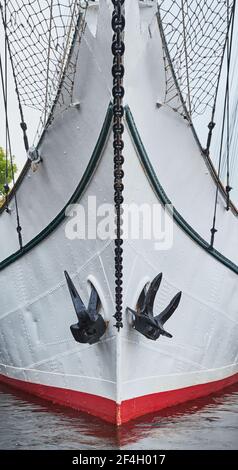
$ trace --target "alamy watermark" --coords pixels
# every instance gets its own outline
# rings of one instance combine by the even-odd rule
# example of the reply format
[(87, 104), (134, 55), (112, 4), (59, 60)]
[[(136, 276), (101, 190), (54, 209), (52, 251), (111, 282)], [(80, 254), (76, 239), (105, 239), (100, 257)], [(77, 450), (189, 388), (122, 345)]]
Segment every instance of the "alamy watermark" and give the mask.
[[(169, 250), (173, 244), (173, 207), (170, 203), (163, 207), (159, 204), (145, 204), (138, 205), (134, 203), (130, 204), (123, 204), (121, 212), (122, 226), (122, 238), (125, 240), (153, 240), (155, 250)], [(85, 240), (87, 239), (92, 240), (96, 239), (107, 240), (111, 240), (115, 239), (115, 209), (113, 204), (97, 204), (97, 200), (96, 196), (89, 196), (87, 200), (87, 207), (80, 204), (72, 204), (67, 207), (65, 214), (68, 218), (65, 228), (65, 234), (68, 239), (73, 240), (81, 239)]]

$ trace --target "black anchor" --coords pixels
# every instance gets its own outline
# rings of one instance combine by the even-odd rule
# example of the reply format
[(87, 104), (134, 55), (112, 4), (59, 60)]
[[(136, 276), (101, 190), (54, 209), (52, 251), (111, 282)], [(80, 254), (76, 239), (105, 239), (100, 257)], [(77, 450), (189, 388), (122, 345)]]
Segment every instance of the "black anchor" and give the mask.
[(94, 286), (92, 284), (92, 288), (88, 308), (86, 308), (71, 279), (66, 270), (65, 272), (64, 272), (73, 303), (78, 320), (78, 323), (70, 326), (70, 330), (76, 342), (83, 343), (94, 344), (98, 342), (105, 332), (107, 325), (102, 316), (98, 312), (101, 303), (97, 292)]
[(137, 310), (135, 311), (128, 307), (127, 311), (132, 313), (134, 318), (133, 327), (139, 332), (149, 339), (156, 341), (161, 335), (172, 338), (172, 335), (165, 330), (163, 326), (165, 323), (172, 315), (177, 308), (181, 300), (182, 292), (177, 293), (167, 307), (158, 315), (154, 317), (153, 310), (155, 297), (160, 286), (162, 279), (162, 273), (161, 273), (155, 277), (149, 287), (147, 291), (145, 286), (139, 297), (137, 305)]

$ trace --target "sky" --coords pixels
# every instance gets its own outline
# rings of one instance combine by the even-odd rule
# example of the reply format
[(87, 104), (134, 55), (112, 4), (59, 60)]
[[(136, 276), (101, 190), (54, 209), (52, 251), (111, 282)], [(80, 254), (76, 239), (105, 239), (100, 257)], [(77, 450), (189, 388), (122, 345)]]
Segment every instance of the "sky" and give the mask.
[[(233, 173), (232, 185), (234, 189), (232, 193), (234, 202), (238, 203), (238, 111), (237, 75), (238, 65), (238, 41), (235, 39), (238, 38), (238, 10), (236, 10), (236, 16), (233, 47), (233, 58), (231, 72), (231, 90), (230, 94), (231, 102), (231, 115), (234, 120), (234, 130), (233, 143), (231, 146), (232, 154), (231, 158)], [(8, 63), (8, 85), (9, 89), (8, 98), (8, 108), (10, 131), (11, 137), (12, 151), (15, 156), (19, 174), (27, 158), (23, 142), (22, 131), (20, 127), (20, 117), (14, 83), (11, 71), (10, 63)], [(218, 97), (217, 108), (217, 112), (215, 117), (216, 125), (211, 150), (214, 161), (218, 160), (223, 105), (224, 95), (225, 74), (223, 74), (221, 82), (221, 91)], [(30, 108), (24, 107), (24, 115), (28, 128), (27, 132), (30, 147), (33, 144), (40, 117), (40, 112)], [(207, 125), (209, 121), (209, 115), (195, 119), (195, 125), (203, 145), (206, 140), (207, 132)], [(0, 146), (5, 147), (5, 139), (4, 110), (2, 94), (2, 90), (0, 88)], [(3, 62), (4, 60), (4, 35), (2, 23), (0, 24), (0, 50)], [(226, 174), (226, 169), (223, 165), (222, 173)]]

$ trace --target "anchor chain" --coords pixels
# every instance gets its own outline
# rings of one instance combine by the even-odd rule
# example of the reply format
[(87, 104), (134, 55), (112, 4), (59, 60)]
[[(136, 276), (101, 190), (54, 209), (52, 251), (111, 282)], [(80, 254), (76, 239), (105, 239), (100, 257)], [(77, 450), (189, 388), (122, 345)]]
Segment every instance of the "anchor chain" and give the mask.
[(116, 327), (119, 332), (123, 325), (122, 319), (123, 265), (122, 212), (123, 196), (123, 175), (124, 177), (123, 166), (124, 161), (123, 152), (124, 145), (123, 138), (124, 126), (122, 121), (124, 113), (123, 103), (124, 91), (123, 82), (124, 72), (123, 59), (125, 48), (123, 38), (123, 34), (125, 26), (125, 18), (123, 11), (124, 0), (112, 0), (113, 5), (112, 22), (113, 35), (112, 44), (113, 64), (112, 68), (113, 84), (112, 92), (113, 98), (113, 137), (114, 159), (114, 200), (116, 220), (115, 257), (115, 311)]

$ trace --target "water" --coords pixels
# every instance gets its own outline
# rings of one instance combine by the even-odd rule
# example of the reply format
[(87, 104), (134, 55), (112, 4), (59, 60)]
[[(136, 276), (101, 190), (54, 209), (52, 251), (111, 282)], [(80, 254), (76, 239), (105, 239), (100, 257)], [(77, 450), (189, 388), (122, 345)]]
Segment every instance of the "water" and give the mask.
[(0, 385), (0, 449), (47, 449), (51, 450), (62, 449), (80, 450), (97, 449), (141, 449), (238, 449), (238, 385), (233, 386), (218, 394), (160, 412), (155, 415), (141, 418), (118, 429), (97, 419), (81, 413), (56, 406)]

